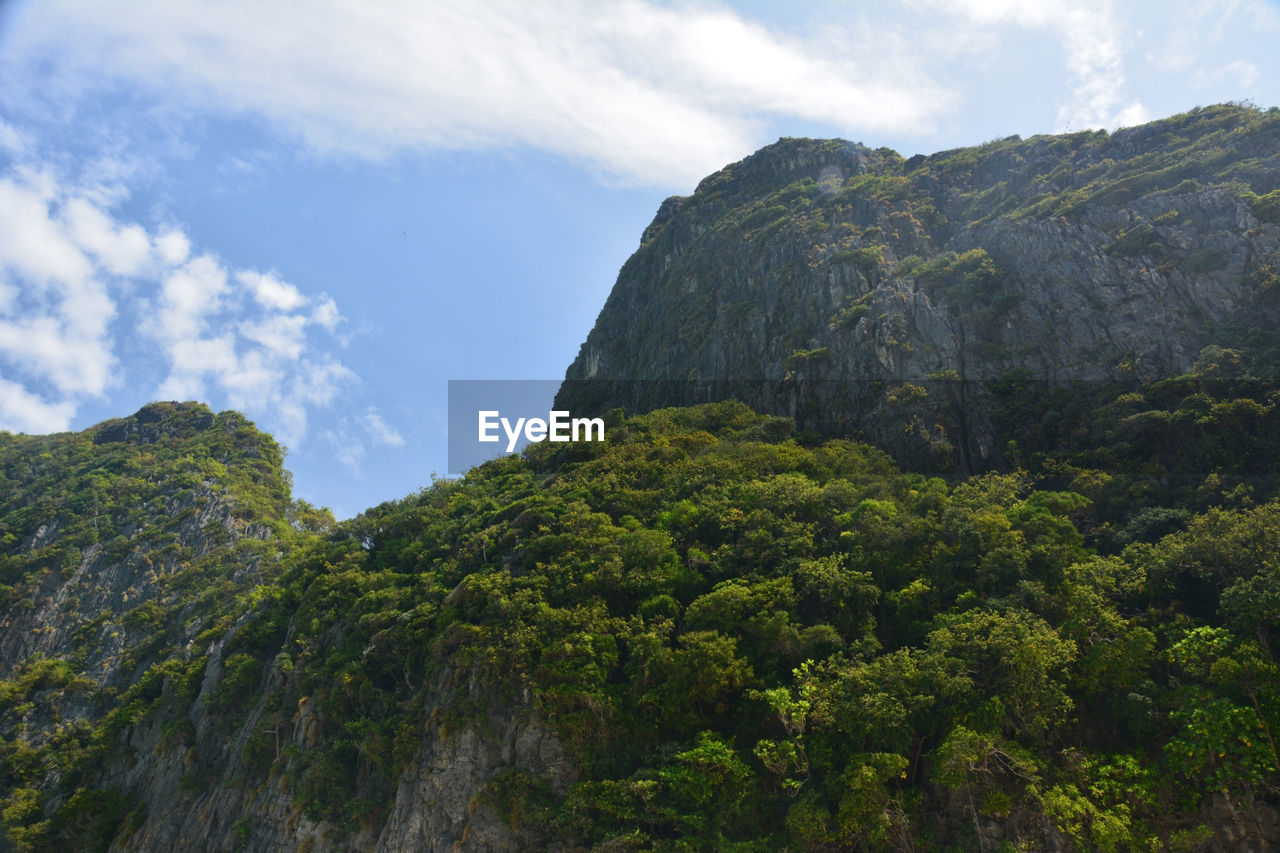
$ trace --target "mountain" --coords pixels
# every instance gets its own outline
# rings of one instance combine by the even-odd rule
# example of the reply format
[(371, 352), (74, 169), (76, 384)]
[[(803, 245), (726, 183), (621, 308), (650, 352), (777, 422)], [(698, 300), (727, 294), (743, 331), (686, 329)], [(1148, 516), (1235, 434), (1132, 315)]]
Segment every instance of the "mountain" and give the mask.
[(1255, 375), (1276, 378), (1280, 364), (1272, 334), (1280, 320), (1280, 112), (1223, 104), (1128, 129), (1009, 139), (905, 160), (895, 152), (837, 140), (784, 139), (704, 179), (692, 196), (667, 199), (626, 265), (566, 377), (557, 405), (578, 413), (622, 407), (629, 411), (733, 397), (827, 435), (855, 435), (871, 439), (914, 467), (973, 472), (1005, 463), (1009, 433), (994, 423), (1002, 382), (1042, 382), (1058, 388), (1119, 383), (1129, 388), (1190, 371), (1207, 346), (1238, 349)]
[(343, 522), (292, 497), (279, 446), (240, 415), (190, 403), (157, 403), (78, 433), (0, 438), (0, 850), (879, 850), (1244, 851), (1280, 847), (1280, 561), (1280, 399), (1275, 370), (1276, 111), (1215, 106), (1125, 132), (1009, 140), (914, 161), (840, 142), (783, 141), (706, 180), (693, 197), (668, 201), (629, 263), (560, 396), (605, 411), (607, 442), (536, 444)]
[[(75, 433), (48, 436), (0, 435), (0, 542), (4, 547), (0, 648), (0, 768), (4, 829), (16, 849), (241, 850), (447, 849), (462, 835), (506, 847), (514, 836), (489, 811), (474, 815), (472, 801), (494, 769), (518, 766), (568, 773), (558, 741), (531, 715), (505, 703), (481, 721), (466, 697), (492, 688), (433, 661), (427, 647), (378, 646), (399, 629), (421, 636), (444, 595), (418, 571), (411, 576), (422, 606), (397, 608), (396, 582), (384, 587), (368, 561), (374, 534), (365, 519), (338, 527), (329, 513), (292, 500), (279, 446), (236, 412), (215, 413), (197, 403), (155, 403), (130, 416)], [(366, 669), (376, 649), (395, 672)], [(378, 605), (353, 625), (347, 617), (372, 601)]]

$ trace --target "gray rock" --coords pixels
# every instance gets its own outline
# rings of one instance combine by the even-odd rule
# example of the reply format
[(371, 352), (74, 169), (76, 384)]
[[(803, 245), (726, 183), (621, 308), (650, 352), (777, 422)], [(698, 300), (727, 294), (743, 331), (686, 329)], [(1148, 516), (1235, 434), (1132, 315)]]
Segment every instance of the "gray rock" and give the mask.
[[(1280, 187), (1280, 113), (1219, 106), (1108, 135), (1102, 132), (1006, 141), (904, 161), (892, 152), (837, 140), (784, 139), (705, 179), (692, 196), (666, 200), (628, 261), (559, 391), (557, 409), (600, 412), (619, 405), (629, 412), (735, 396), (766, 413), (794, 417), (801, 428), (873, 440), (917, 467), (933, 462), (972, 470), (999, 462), (988, 383), (1011, 374), (1053, 383), (1139, 382), (1187, 372), (1207, 344), (1234, 345), (1231, 328), (1276, 328), (1276, 302), (1258, 283), (1280, 267), (1280, 225), (1258, 219), (1249, 198)], [(936, 265), (978, 249), (999, 275), (984, 283), (955, 272), (938, 276)], [(905, 382), (924, 390), (924, 396), (899, 393)]]

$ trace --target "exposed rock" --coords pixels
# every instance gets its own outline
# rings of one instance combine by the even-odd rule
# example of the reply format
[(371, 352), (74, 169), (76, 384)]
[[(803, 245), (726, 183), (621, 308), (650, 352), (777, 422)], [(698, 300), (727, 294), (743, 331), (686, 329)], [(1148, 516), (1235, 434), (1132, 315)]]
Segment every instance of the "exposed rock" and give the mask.
[[(577, 412), (621, 406), (630, 411), (737, 396), (761, 411), (795, 417), (802, 428), (869, 438), (918, 464), (943, 455), (969, 469), (999, 461), (990, 422), (989, 382), (1010, 374), (1050, 382), (1147, 381), (1188, 371), (1205, 345), (1237, 345), (1241, 328), (1274, 328), (1279, 315), (1271, 283), (1280, 262), (1280, 225), (1260, 217), (1251, 200), (1280, 186), (1280, 113), (1217, 107), (1122, 131), (1010, 140), (904, 161), (894, 153), (836, 140), (784, 139), (705, 179), (692, 196), (665, 201), (638, 251), (629, 259), (567, 376), (556, 405)], [(899, 390), (906, 381), (928, 393), (905, 407)]]
[(394, 808), (378, 839), (378, 851), (440, 851), (451, 850), (486, 851), (509, 850), (521, 845), (519, 836), (490, 809), (476, 799), (485, 782), (503, 770), (515, 768), (546, 778), (560, 795), (575, 774), (557, 737), (542, 723), (535, 712), (497, 708), (490, 709), (491, 735), (470, 726), (454, 733), (435, 725), (428, 731), (411, 766), (400, 779)]
[(166, 438), (183, 437), (193, 432), (211, 428), (215, 422), (214, 414), (199, 403), (149, 403), (131, 417), (106, 422), (98, 428), (94, 436), (94, 443), (99, 444), (128, 441), (138, 444), (151, 444)]
[[(220, 850), (271, 851), (306, 848), (316, 853), (350, 850), (391, 851), (494, 851), (527, 848), (528, 844), (479, 797), (487, 781), (505, 770), (518, 769), (547, 778), (560, 794), (576, 774), (559, 741), (529, 705), (492, 702), (487, 718), (453, 729), (438, 722), (454, 691), (442, 681), (432, 696), (417, 752), (401, 775), (392, 806), (387, 814), (352, 831), (307, 818), (295, 801), (289, 782), (294, 759), (283, 759), (265, 783), (247, 784), (239, 756), (245, 736), (259, 723), (260, 706), (211, 760), (215, 768), (206, 786), (194, 791), (182, 781), (202, 746), (221, 740), (198, 699), (191, 719), (196, 733), (193, 747), (166, 737), (158, 718), (127, 733), (125, 745), (136, 761), (120, 765), (101, 782), (135, 792), (144, 805), (145, 819), (134, 831), (120, 835), (110, 849), (122, 851), (177, 850)], [(281, 741), (304, 748), (316, 745), (311, 733), (317, 721), (309, 703), (303, 702)], [(216, 674), (202, 688), (202, 697), (216, 685)], [(211, 654), (210, 673), (216, 665)]]

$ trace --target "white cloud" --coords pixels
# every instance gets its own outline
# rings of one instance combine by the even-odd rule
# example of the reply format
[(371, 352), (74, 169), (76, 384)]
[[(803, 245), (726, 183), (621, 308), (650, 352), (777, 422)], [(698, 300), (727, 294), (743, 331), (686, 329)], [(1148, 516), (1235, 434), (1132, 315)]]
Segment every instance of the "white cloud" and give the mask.
[(375, 443), (390, 447), (400, 447), (404, 445), (405, 441), (398, 431), (386, 423), (376, 408), (370, 407), (360, 419), (361, 425), (369, 436)]
[(50, 404), (25, 389), (22, 385), (0, 377), (0, 429), (38, 434), (68, 430), (76, 406), (68, 400)]
[(297, 4), (278, 2), (55, 2), (28, 9), (2, 60), (17, 78), (41, 63), (46, 94), (75, 98), (120, 83), (142, 86), (169, 100), (199, 110), (263, 117), (319, 152), (381, 158), (407, 151), (533, 146), (586, 161), (613, 179), (642, 184), (690, 184), (755, 147), (766, 119), (781, 117), (827, 123), (849, 134), (928, 131), (936, 113), (953, 104), (947, 87), (916, 72), (918, 56), (877, 56), (880, 33), (785, 37), (716, 4), (668, 6), (642, 0), (548, 0), (532, 3), (521, 0), (404, 0), (367, 4), (315, 0), (301, 13)]
[(273, 314), (264, 318), (241, 323), (240, 332), (245, 338), (258, 344), (272, 353), (287, 359), (296, 359), (301, 356), (306, 345), (305, 328), (308, 321), (305, 316), (295, 315)]
[(0, 179), (0, 221), (5, 225), (0, 230), (0, 268), (25, 279), (43, 289), (53, 286), (73, 286), (87, 280), (92, 275), (92, 265), (64, 228), (50, 213), (50, 203), (56, 204), (50, 184), (45, 175), (34, 175), (35, 180)]
[(341, 316), (333, 299), (327, 296), (322, 296), (313, 310), (311, 320), (329, 331), (333, 331), (341, 320)]
[(114, 360), (107, 338), (107, 327), (115, 313), (115, 305), (106, 292), (103, 274), (77, 244), (74, 225), (68, 222), (70, 207), (47, 172), (29, 172), (22, 178), (14, 173), (0, 178), (0, 359), (33, 381), (49, 384), (61, 395), (100, 395), (113, 381)]
[(307, 301), (294, 286), (281, 281), (273, 275), (246, 270), (237, 274), (238, 280), (252, 291), (254, 296), (261, 305), (267, 308), (283, 311), (293, 310), (301, 306)]
[(159, 309), (150, 330), (156, 337), (177, 342), (196, 341), (204, 331), (206, 316), (221, 309), (221, 297), (228, 290), (227, 273), (219, 261), (210, 255), (200, 255), (168, 273), (163, 279)]
[[(822, 127), (857, 140), (927, 136), (959, 120), (978, 99), (1010, 97), (1026, 100), (1051, 91), (1059, 129), (1131, 125), (1150, 117), (1131, 80), (1152, 67), (1200, 76), (1185, 83), (1193, 88), (1220, 73), (1238, 88), (1269, 79), (1267, 69), (1224, 58), (1224, 39), (1279, 27), (1280, 14), (1264, 0), (1124, 4), (1109, 0), (903, 0), (886, 5), (833, 0), (790, 16), (812, 19), (787, 28), (766, 25), (712, 0), (676, 4), (649, 0), (384, 0), (356, 5), (342, 0), (312, 0), (303, 14), (295, 3), (137, 0), (47, 0), (16, 15), (0, 59), (0, 75), (28, 83), (0, 93), (0, 100), (53, 126), (50, 116), (103, 93), (142, 90), (151, 94), (148, 115), (172, 145), (192, 144), (175, 131), (192, 115), (255, 119), (322, 155), (386, 160), (408, 153), (533, 147), (582, 162), (613, 181), (686, 189), (705, 175), (766, 142), (773, 123)], [(1028, 36), (1048, 36), (1060, 46), (993, 88), (981, 73), (989, 62), (1015, 53)], [(238, 181), (260, 167), (258, 153), (228, 152), (219, 167)], [(113, 139), (117, 151), (97, 169), (107, 176), (148, 167), (125, 156), (130, 147)], [(25, 144), (8, 125), (0, 125), (0, 147)], [(1132, 67), (1139, 44), (1146, 69)], [(1159, 101), (1159, 88), (1142, 92)]]
[(1059, 129), (1112, 128), (1148, 120), (1147, 113), (1140, 103), (1128, 98), (1124, 68), (1126, 25), (1117, 16), (1111, 0), (1041, 0), (1032, 4), (1020, 0), (908, 0), (915, 5), (958, 17), (968, 25), (982, 30), (1001, 27), (1014, 27), (1048, 33), (1061, 43), (1071, 93), (1068, 101), (1058, 106)]
[(168, 230), (156, 237), (154, 242), (161, 262), (167, 265), (175, 266), (181, 264), (188, 258), (191, 248), (189, 239), (181, 231), (173, 230)]
[(328, 296), (314, 302), (295, 287), (274, 277), (247, 270), (229, 272), (219, 259), (205, 253), (172, 271), (164, 280), (153, 320), (145, 330), (165, 348), (170, 372), (158, 390), (159, 397), (202, 397), (214, 389), (225, 396), (229, 405), (253, 415), (287, 445), (296, 447), (306, 439), (309, 409), (330, 406), (342, 390), (356, 380), (355, 374), (319, 348), (307, 328), (322, 325), (313, 319), (318, 307), (332, 311), (334, 326), (342, 318)]
[(83, 198), (74, 198), (67, 203), (63, 212), (71, 237), (80, 247), (96, 256), (107, 271), (116, 275), (133, 275), (138, 273), (149, 260), (152, 252), (151, 243), (144, 229), (135, 224), (118, 226), (100, 209)]
[(77, 329), (87, 324), (80, 322), (70, 322), (48, 315), (0, 318), (0, 357), (26, 374), (51, 385), (62, 395), (98, 395), (112, 383), (114, 360), (97, 328), (89, 328), (89, 337), (83, 339)]
[(222, 376), (234, 375), (240, 365), (236, 354), (234, 338), (228, 334), (211, 338), (175, 338), (169, 342), (167, 354), (170, 360), (171, 374), (169, 380), (171, 388), (187, 388), (204, 390), (203, 377), (207, 375)]
[(346, 383), (355, 379), (355, 375), (343, 365), (329, 356), (315, 361), (308, 362), (296, 378), (298, 383), (291, 391), (292, 397), (300, 401), (326, 407), (333, 402), (337, 394)]
[[(127, 196), (123, 189), (63, 181), (48, 169), (33, 169), (20, 164), (0, 175), (0, 429), (40, 431), (67, 429), (84, 399), (101, 396), (124, 380), (124, 369), (166, 375), (154, 392), (159, 398), (204, 399), (242, 409), (289, 445), (304, 441), (310, 411), (330, 405), (357, 377), (327, 352), (342, 317), (330, 296), (311, 297), (276, 275), (231, 268), (212, 253), (193, 254), (190, 238), (173, 226), (151, 233), (139, 224), (120, 220), (112, 207)], [(118, 353), (121, 332), (112, 325), (127, 314), (147, 341), (123, 368)]]

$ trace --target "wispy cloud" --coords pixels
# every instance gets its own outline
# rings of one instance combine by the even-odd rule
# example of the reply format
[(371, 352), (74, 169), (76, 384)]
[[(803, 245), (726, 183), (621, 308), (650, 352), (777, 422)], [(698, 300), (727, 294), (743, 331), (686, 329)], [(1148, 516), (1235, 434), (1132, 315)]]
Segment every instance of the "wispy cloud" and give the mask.
[(401, 447), (406, 443), (400, 433), (386, 422), (376, 408), (370, 407), (360, 419), (360, 423), (368, 436), (377, 444), (390, 447)]
[(41, 434), (65, 430), (74, 414), (75, 404), (66, 400), (51, 403), (31, 393), (21, 384), (0, 377), (0, 428), (15, 431)]
[(42, 100), (74, 99), (122, 83), (143, 87), (181, 107), (263, 117), (318, 152), (382, 158), (408, 151), (533, 146), (585, 161), (613, 180), (644, 184), (691, 183), (755, 147), (763, 122), (778, 116), (823, 122), (853, 134), (926, 131), (949, 102), (947, 87), (913, 73), (909, 56), (887, 65), (875, 60), (876, 33), (861, 33), (856, 41), (782, 35), (718, 5), (669, 6), (638, 0), (605, 3), (594, 0), (447, 0), (359, 4), (318, 0), (302, 9), (293, 3), (151, 2), (54, 2), (28, 9), (3, 61), (14, 77), (42, 67)]
[(1201, 0), (1194, 2), (1183, 1), (1161, 5), (1160, 13), (1171, 24), (1167, 36), (1143, 56), (1145, 60), (1165, 72), (1192, 71), (1194, 86), (1212, 85), (1221, 70), (1234, 77), (1233, 72), (1244, 71), (1243, 83), (1251, 86), (1253, 79), (1247, 68), (1255, 66), (1248, 62), (1231, 62), (1215, 68), (1212, 56), (1219, 54), (1224, 45), (1238, 49), (1242, 33), (1263, 34), (1263, 38), (1280, 34), (1280, 6), (1268, 0)]
[[(1145, 35), (1175, 21), (1169, 48), (1145, 52), (1147, 65), (1243, 81), (1258, 79), (1246, 68), (1202, 64), (1204, 45), (1226, 34), (1275, 27), (1280, 14), (1267, 0), (1123, 4), (1107, 0), (900, 0), (889, 5), (828, 1), (812, 19), (783, 30), (715, 2), (669, 3), (645, 0), (389, 0), (356, 4), (340, 0), (238, 2), (137, 0), (43, 0), (13, 13), (0, 64), (0, 101), (38, 123), (58, 126), (81, 105), (121, 91), (149, 93), (148, 115), (174, 147), (193, 144), (179, 129), (190, 116), (252, 117), (318, 155), (380, 159), (439, 151), (536, 148), (588, 164), (608, 181), (686, 189), (703, 176), (768, 141), (766, 129), (780, 123), (812, 123), (856, 139), (928, 137), (978, 99), (1000, 95), (964, 82), (991, 52), (1009, 52), (1030, 34), (1049, 35), (1062, 49), (1037, 58), (1023, 70), (1055, 99), (1058, 129), (1128, 125), (1149, 117), (1141, 99), (1132, 94), (1132, 52)], [(109, 154), (94, 168), (105, 176), (149, 168), (133, 155), (117, 124), (101, 130)], [(251, 174), (259, 165), (251, 152), (237, 152), (223, 161), (223, 172)], [(0, 124), (0, 150), (26, 144), (16, 125)], [(1009, 91), (1029, 97), (1019, 81), (1007, 81)]]
[(309, 411), (330, 406), (357, 377), (331, 354), (343, 317), (328, 295), (309, 296), (274, 272), (232, 268), (212, 253), (193, 254), (192, 242), (179, 228), (148, 229), (120, 218), (113, 204), (126, 195), (121, 188), (102, 193), (103, 185), (84, 187), (46, 170), (17, 165), (0, 174), (0, 429), (40, 432), (65, 430), (87, 399), (99, 398), (129, 378), (118, 352), (127, 331), (115, 327), (122, 314), (138, 318), (139, 331), (153, 344), (127, 364), (136, 373), (157, 372), (167, 376), (154, 391), (156, 398), (205, 399), (244, 410), (289, 444), (298, 445), (306, 436)]
[(396, 429), (386, 422), (381, 413), (375, 406), (369, 406), (365, 412), (353, 418), (345, 416), (339, 417), (332, 428), (321, 432), (320, 439), (327, 444), (334, 459), (344, 466), (355, 477), (363, 477), (362, 466), (370, 444), (376, 447), (399, 448), (405, 445), (405, 439)]
[(1140, 102), (1129, 97), (1124, 66), (1128, 24), (1119, 18), (1111, 0), (1041, 0), (1032, 4), (1015, 0), (907, 0), (911, 5), (941, 14), (948, 20), (950, 37), (958, 44), (981, 42), (983, 36), (999, 30), (1028, 30), (1046, 33), (1061, 43), (1063, 68), (1070, 90), (1069, 99), (1058, 108), (1059, 129), (1099, 127), (1111, 128), (1143, 122), (1149, 117)]

